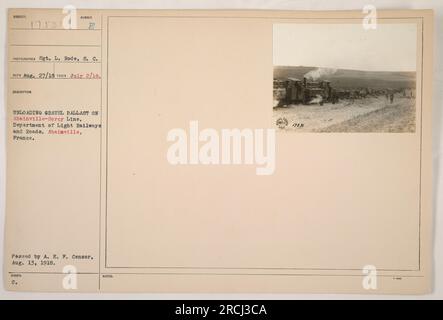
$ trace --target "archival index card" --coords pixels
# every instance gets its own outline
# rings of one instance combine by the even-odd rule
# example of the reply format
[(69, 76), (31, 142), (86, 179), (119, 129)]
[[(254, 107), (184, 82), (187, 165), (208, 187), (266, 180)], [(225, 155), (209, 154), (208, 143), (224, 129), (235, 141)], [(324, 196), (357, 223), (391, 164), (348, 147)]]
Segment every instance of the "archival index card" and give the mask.
[(8, 26), (7, 101), (7, 208), (5, 262), (5, 288), (20, 291), (185, 292), (300, 292), (423, 293), (431, 291), (431, 120), (433, 11), (382, 11), (369, 21), (359, 12), (84, 10), (66, 9), (10, 9)]

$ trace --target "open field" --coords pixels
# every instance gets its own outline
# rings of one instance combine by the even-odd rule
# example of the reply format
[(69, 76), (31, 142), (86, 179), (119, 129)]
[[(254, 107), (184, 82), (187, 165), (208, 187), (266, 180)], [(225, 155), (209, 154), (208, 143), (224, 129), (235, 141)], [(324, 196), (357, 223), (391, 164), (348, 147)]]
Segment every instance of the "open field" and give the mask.
[(278, 119), (282, 118), (288, 120), (288, 125), (279, 129), (283, 131), (306, 132), (415, 132), (415, 99), (411, 99), (397, 96), (396, 95), (392, 104), (383, 96), (351, 100), (343, 100), (336, 104), (326, 103), (322, 106), (318, 105), (292, 105), (280, 108), (274, 108), (273, 113), (273, 120), (275, 124)]

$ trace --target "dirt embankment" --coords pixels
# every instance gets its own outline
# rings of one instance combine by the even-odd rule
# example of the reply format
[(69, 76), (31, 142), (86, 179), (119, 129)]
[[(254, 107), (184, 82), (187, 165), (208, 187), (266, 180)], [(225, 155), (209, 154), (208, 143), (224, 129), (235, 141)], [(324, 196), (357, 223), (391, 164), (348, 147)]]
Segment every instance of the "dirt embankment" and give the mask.
[(356, 117), (315, 131), (324, 132), (415, 132), (415, 100), (405, 99), (400, 99), (395, 103), (386, 105), (385, 107), (360, 115)]

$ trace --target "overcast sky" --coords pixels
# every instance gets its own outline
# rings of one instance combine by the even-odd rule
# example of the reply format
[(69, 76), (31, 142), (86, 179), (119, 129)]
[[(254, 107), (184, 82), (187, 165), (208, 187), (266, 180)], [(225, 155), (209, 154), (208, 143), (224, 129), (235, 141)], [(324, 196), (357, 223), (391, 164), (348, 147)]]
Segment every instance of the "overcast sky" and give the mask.
[(286, 24), (274, 24), (273, 31), (273, 53), (274, 65), (299, 66), (308, 66), (338, 68), (377, 71), (416, 71), (417, 31), (417, 25), (408, 23), (388, 24), (379, 23), (376, 30), (365, 30), (361, 24)]

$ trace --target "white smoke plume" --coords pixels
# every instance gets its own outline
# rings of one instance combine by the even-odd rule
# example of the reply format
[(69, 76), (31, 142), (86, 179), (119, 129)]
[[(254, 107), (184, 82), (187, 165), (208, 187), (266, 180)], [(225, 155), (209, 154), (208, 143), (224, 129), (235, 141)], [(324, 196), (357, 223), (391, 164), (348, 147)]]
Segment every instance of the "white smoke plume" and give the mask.
[(308, 79), (308, 80), (315, 81), (323, 77), (329, 76), (332, 75), (337, 72), (337, 69), (331, 68), (318, 68), (313, 70), (312, 70), (305, 74), (304, 77)]

